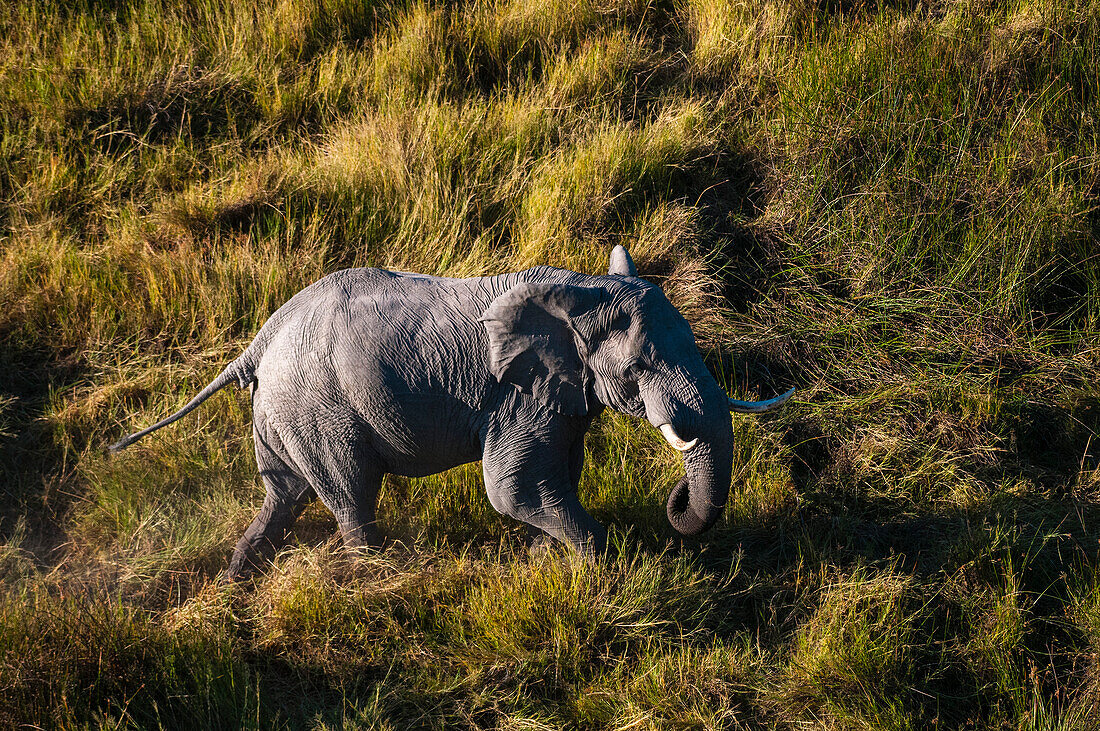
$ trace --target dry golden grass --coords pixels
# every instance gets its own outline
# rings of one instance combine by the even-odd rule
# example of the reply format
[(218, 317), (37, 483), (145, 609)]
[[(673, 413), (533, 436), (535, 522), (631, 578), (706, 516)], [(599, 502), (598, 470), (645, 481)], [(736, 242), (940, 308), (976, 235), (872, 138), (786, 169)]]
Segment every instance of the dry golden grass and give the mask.
[[(585, 2), (394, 3), (339, 0), (57, 3), (20, 0), (0, 18), (0, 617), (0, 725), (69, 728), (386, 728), (1095, 727), (1100, 674), (1099, 547), (1100, 161), (1100, 14), (1095, 3), (1043, 2)], [(488, 505), (477, 464), (420, 480), (386, 478), (379, 514), (396, 545), (351, 561), (337, 546), (331, 515), (314, 505), (299, 519), (292, 544), (253, 587), (221, 587), (215, 581), (262, 496), (250, 449), (248, 396), (231, 392), (113, 460), (102, 446), (177, 409), (245, 345), (268, 315), (300, 288), (338, 267), (373, 265), (465, 277), (547, 263), (597, 273), (619, 242), (687, 317), (716, 376), (738, 398), (766, 397), (797, 384), (800, 395), (778, 416), (735, 420), (734, 487), (725, 518), (703, 542), (676, 540), (664, 519), (664, 499), (683, 469), (649, 425), (608, 413), (590, 431), (581, 499), (613, 531), (615, 551), (600, 565), (525, 549), (524, 531)]]

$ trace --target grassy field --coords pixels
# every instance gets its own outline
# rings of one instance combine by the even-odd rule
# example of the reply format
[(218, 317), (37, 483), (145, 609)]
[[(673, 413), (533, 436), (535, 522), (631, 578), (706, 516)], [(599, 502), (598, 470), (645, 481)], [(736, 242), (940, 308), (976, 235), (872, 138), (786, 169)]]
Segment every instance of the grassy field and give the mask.
[[(627, 729), (779, 727), (864, 728), (1100, 728), (1100, 2), (1063, 0), (672, 0), (508, 0), (410, 4), (366, 0), (57, 2), (17, 0), (0, 19), (0, 725), (52, 728), (378, 728)], [(675, 538), (663, 502), (683, 468), (652, 427), (609, 412), (590, 431), (581, 500), (612, 529), (613, 556), (598, 565), (525, 547), (522, 527), (491, 510), (477, 464), (422, 480), (386, 478), (379, 517), (396, 545), (353, 562), (341, 554), (331, 516), (317, 504), (300, 519), (291, 545), (254, 587), (220, 587), (216, 578), (263, 497), (251, 450), (247, 393), (226, 390), (188, 418), (110, 460), (104, 445), (175, 410), (240, 351), (267, 316), (297, 290), (335, 268), (369, 265), (460, 276), (511, 271), (543, 262), (598, 274), (619, 242), (691, 321), (709, 364), (735, 398), (767, 398), (795, 384), (800, 392), (783, 412), (757, 420), (735, 416), (734, 486), (725, 519), (699, 542)]]

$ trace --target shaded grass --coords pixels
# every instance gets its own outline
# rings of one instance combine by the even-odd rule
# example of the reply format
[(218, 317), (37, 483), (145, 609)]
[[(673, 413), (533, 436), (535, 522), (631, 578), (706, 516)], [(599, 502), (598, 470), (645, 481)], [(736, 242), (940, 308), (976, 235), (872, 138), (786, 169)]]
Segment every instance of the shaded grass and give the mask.
[[(0, 22), (0, 546), (0, 721), (57, 727), (580, 728), (735, 728), (744, 726), (1086, 728), (1098, 724), (1097, 465), (1098, 200), (1097, 9), (1094, 4), (765, 2), (599, 3), (169, 2), (16, 4)], [(119, 459), (106, 460), (102, 445), (175, 409), (234, 357), (271, 312), (300, 288), (337, 267), (373, 265), (462, 277), (549, 263), (598, 274), (619, 242), (692, 322), (709, 364), (735, 398), (768, 397), (794, 383), (800, 394), (782, 414), (735, 422), (734, 487), (724, 519), (703, 541), (679, 540), (665, 523), (663, 501), (682, 468), (647, 425), (609, 413), (592, 427), (580, 497), (617, 538), (613, 558), (594, 566), (525, 548), (525, 531), (490, 508), (477, 464), (419, 480), (386, 478), (379, 515), (396, 546), (351, 563), (336, 549), (329, 513), (311, 506), (272, 571), (244, 593), (213, 582), (259, 501), (244, 396), (224, 394)]]

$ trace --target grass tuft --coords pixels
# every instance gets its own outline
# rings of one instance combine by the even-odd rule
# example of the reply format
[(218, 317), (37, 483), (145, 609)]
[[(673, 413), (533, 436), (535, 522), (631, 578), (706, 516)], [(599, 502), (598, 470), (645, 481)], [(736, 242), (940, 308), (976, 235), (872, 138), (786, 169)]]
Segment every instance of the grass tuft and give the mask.
[[(0, 18), (0, 647), (0, 725), (41, 727), (590, 728), (890, 727), (1095, 728), (1100, 690), (1099, 547), (1100, 119), (1100, 8), (1057, 0), (943, 3), (729, 0), (427, 3), (355, 0), (46, 2), (18, 0)], [(333, 518), (321, 504), (309, 506), (271, 570), (246, 589), (217, 583), (231, 549), (260, 504), (245, 394), (224, 391), (182, 421), (109, 460), (102, 447), (175, 411), (238, 354), (269, 315), (298, 290), (338, 267), (379, 266), (451, 276), (487, 275), (543, 263), (603, 274), (611, 246), (621, 243), (691, 322), (707, 363), (734, 398), (765, 398), (799, 387), (787, 409), (760, 419), (734, 417), (734, 482), (723, 520), (701, 541), (674, 536), (663, 505), (683, 466), (646, 422), (606, 412), (591, 427), (579, 497), (613, 533), (615, 552), (601, 564), (529, 547), (524, 529), (491, 509), (477, 464), (422, 479), (386, 478), (378, 517), (393, 544), (350, 559), (338, 548)]]

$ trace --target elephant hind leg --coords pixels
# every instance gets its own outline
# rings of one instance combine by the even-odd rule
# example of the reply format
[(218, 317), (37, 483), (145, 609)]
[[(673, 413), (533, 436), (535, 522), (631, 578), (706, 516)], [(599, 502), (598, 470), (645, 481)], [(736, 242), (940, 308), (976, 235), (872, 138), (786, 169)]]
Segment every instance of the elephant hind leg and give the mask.
[(382, 480), (382, 473), (355, 463), (352, 468), (321, 477), (318, 490), (335, 517), (346, 549), (376, 548), (383, 544), (383, 538), (376, 521), (376, 506)]
[(370, 505), (353, 505), (338, 511), (333, 511), (340, 529), (345, 548), (353, 550), (367, 548), (376, 548), (383, 545), (383, 537), (377, 526), (375, 515), (375, 502), (380, 485), (380, 479), (378, 485), (370, 490), (375, 498), (369, 501)]
[(228, 568), (226, 578), (232, 581), (240, 581), (249, 579), (257, 572), (263, 570), (270, 563), (278, 549), (284, 545), (288, 537), (291, 526), (307, 505), (312, 496), (312, 491), (307, 488), (308, 493), (297, 499), (276, 496), (270, 490), (265, 498), (262, 508), (237, 544)]
[(246, 580), (258, 571), (264, 570), (287, 540), (292, 525), (315, 495), (312, 486), (290, 466), (277, 436), (257, 422), (253, 431), (257, 466), (265, 488), (265, 498), (260, 511), (246, 530), (235, 549), (226, 574), (228, 580), (235, 581)]
[(298, 470), (336, 519), (346, 548), (355, 549), (380, 546), (383, 540), (376, 523), (376, 506), (383, 475), (377, 456), (366, 447), (348, 438), (346, 430), (311, 427), (303, 427), (291, 437), (284, 440), (288, 454)]

